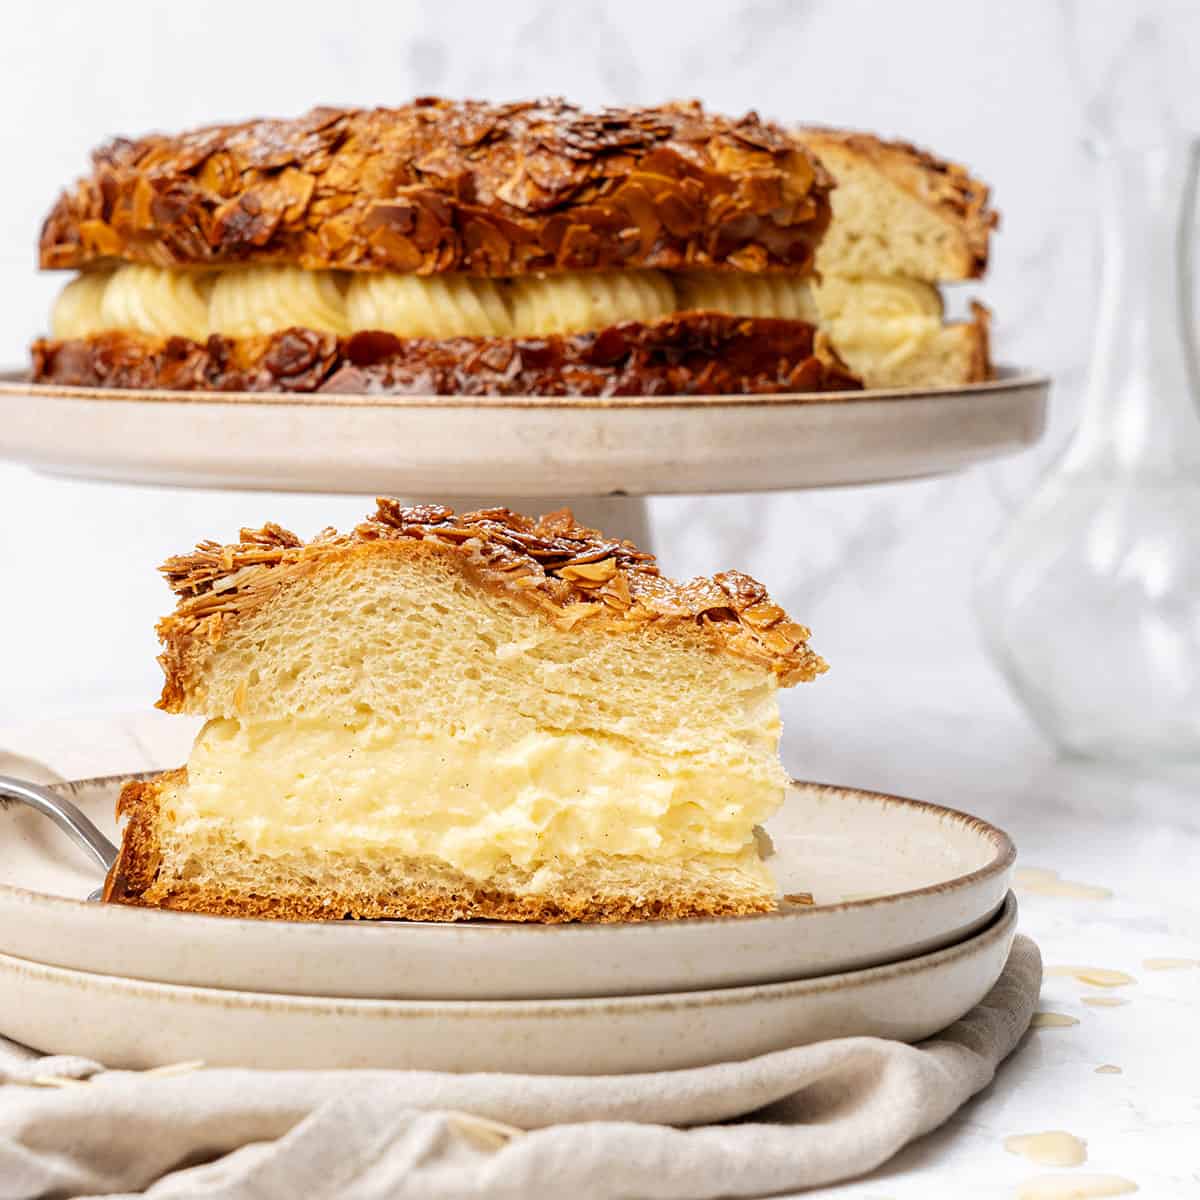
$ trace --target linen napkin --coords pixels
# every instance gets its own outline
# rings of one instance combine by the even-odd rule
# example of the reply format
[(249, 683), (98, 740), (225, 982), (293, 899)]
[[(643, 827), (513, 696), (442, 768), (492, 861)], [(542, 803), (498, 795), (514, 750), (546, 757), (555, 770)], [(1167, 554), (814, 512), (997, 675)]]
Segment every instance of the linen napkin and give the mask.
[(77, 1196), (142, 1196), (196, 1200), (334, 1200), (452, 1200), (569, 1197), (573, 1200), (687, 1200), (763, 1196), (825, 1184), (871, 1171), (908, 1143), (940, 1125), (988, 1082), (1029, 1026), (1041, 983), (1041, 957), (1033, 941), (1018, 935), (1002, 977), (980, 1005), (944, 1032), (915, 1046), (874, 1038), (838, 1039), (706, 1068), (625, 1076), (559, 1077), (402, 1071), (271, 1071), (187, 1068), (171, 1073), (111, 1071), (81, 1058), (43, 1057), (0, 1037), (0, 1200)]

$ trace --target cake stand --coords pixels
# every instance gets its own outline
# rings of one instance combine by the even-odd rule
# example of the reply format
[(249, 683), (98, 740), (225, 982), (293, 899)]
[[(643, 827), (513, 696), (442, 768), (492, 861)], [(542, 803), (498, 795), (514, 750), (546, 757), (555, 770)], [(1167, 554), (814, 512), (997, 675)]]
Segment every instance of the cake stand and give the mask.
[(1043, 431), (1049, 381), (1044, 375), (1003, 367), (990, 382), (955, 388), (759, 396), (558, 398), (215, 393), (83, 388), (30, 384), (22, 371), (0, 372), (0, 457), (55, 475), (175, 487), (382, 494), (446, 502), (459, 510), (503, 503), (519, 510), (545, 511), (568, 503), (582, 522), (647, 544), (645, 495), (769, 491), (871, 483), (940, 475), (1035, 444)]

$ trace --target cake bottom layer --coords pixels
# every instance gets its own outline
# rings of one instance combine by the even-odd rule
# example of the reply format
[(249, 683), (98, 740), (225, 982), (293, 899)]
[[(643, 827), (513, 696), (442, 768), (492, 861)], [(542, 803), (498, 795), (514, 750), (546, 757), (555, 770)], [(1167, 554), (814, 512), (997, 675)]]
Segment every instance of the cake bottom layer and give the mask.
[(343, 337), (299, 327), (253, 338), (233, 339), (213, 334), (204, 343), (181, 337), (160, 338), (119, 332), (65, 340), (40, 339), (32, 347), (33, 381), (73, 386), (212, 391), (328, 392), (421, 395), (523, 395), (586, 396), (747, 394), (860, 390), (861, 383), (804, 321), (689, 312), (650, 322), (624, 322), (593, 332), (532, 338), (501, 337), (399, 338), (386, 332), (366, 331)]
[(106, 882), (104, 898), (110, 902), (212, 914), (298, 920), (377, 919), (386, 918), (432, 921), (483, 919), (553, 923), (573, 921), (618, 922), (748, 914), (771, 911), (776, 905), (774, 882), (755, 841), (737, 853), (699, 855), (656, 861), (633, 855), (596, 854), (574, 859), (560, 858), (525, 868), (505, 861), (485, 877), (475, 878), (433, 856), (406, 856), (383, 849), (346, 853), (326, 848), (298, 848), (273, 855), (254, 851), (235, 836), (208, 836), (198, 841), (176, 835), (164, 802), (187, 776), (180, 770), (150, 782), (127, 784), (118, 811), (129, 817), (120, 854)]
[(383, 868), (372, 864), (348, 864), (344, 870), (315, 858), (307, 863), (243, 859), (237, 872), (202, 883), (178, 877), (160, 877), (143, 893), (130, 892), (120, 874), (115, 875), (107, 898), (113, 902), (210, 914), (291, 920), (392, 919), (445, 922), (479, 919), (541, 923), (645, 921), (771, 912), (777, 902), (759, 864), (748, 859), (741, 865), (688, 863), (677, 867), (600, 858), (562, 873), (552, 886), (523, 891), (524, 873), (516, 870), (481, 882), (452, 871), (435, 862), (400, 859)]

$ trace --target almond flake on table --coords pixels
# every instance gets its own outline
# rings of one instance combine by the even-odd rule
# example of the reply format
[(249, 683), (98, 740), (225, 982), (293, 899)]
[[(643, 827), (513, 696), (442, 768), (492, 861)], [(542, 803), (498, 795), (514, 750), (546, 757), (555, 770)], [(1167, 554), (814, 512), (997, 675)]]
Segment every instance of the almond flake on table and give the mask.
[(1053, 965), (1045, 968), (1044, 974), (1048, 976), (1061, 977), (1070, 977), (1090, 986), (1105, 987), (1118, 987), (1136, 983), (1136, 978), (1122, 971), (1101, 967), (1070, 965)]
[(1016, 1191), (1017, 1200), (1082, 1200), (1126, 1194), (1138, 1191), (1138, 1185), (1129, 1179), (1114, 1175), (1083, 1175), (1082, 1174), (1043, 1175), (1027, 1180)]
[(1101, 900), (1111, 898), (1112, 890), (1105, 887), (1061, 879), (1057, 870), (1043, 868), (1017, 868), (1013, 875), (1014, 886), (1019, 890), (1042, 895), (1081, 899)]
[(1077, 1025), (1080, 1023), (1078, 1018), (1061, 1013), (1046, 1011), (1039, 1011), (1034, 1014), (1030, 1024), (1030, 1029), (1051, 1028), (1064, 1028)]
[(1020, 1155), (1038, 1165), (1060, 1167), (1078, 1166), (1087, 1160), (1086, 1141), (1062, 1130), (1051, 1130), (1039, 1133), (1010, 1136), (1004, 1140), (1004, 1147), (1008, 1152)]

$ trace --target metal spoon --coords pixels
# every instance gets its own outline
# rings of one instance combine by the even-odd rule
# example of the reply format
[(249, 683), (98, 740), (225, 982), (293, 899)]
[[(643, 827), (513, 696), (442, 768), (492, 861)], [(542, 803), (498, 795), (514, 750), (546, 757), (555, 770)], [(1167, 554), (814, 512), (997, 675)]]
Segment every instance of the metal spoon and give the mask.
[[(7, 807), (7, 802), (14, 801), (24, 803), (48, 817), (101, 866), (107, 875), (118, 855), (118, 849), (76, 805), (43, 786), (10, 777), (0, 775), (0, 807)], [(101, 888), (88, 895), (88, 900), (100, 900)]]

